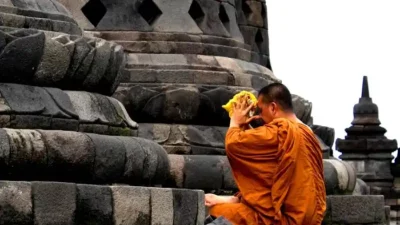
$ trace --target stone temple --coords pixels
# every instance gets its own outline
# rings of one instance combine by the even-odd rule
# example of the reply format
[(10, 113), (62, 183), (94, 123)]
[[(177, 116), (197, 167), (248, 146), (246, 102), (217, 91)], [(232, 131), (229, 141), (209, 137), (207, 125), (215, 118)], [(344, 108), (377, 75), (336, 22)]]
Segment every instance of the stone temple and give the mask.
[[(237, 191), (224, 150), (224, 138), (229, 122), (228, 114), (221, 108), (237, 91), (246, 90), (254, 92), (272, 82), (281, 82), (272, 72), (269, 52), (267, 10), (265, 2), (255, 0), (0, 0), (0, 224), (13, 225), (89, 225), (203, 225), (207, 212), (204, 203), (204, 193), (232, 194)], [(400, 215), (398, 204), (400, 185), (400, 159), (391, 165), (391, 153), (397, 149), (397, 142), (383, 136), (386, 130), (379, 126), (378, 109), (369, 96), (368, 85), (365, 78), (362, 97), (354, 109), (355, 118), (344, 139), (337, 142), (338, 150), (343, 153), (342, 160), (333, 158), (334, 129), (314, 124), (311, 115), (312, 103), (294, 94), (293, 99), (297, 116), (313, 129), (320, 142), (324, 155), (324, 171), (327, 195), (327, 209), (324, 224), (369, 224), (378, 225), (395, 224)]]

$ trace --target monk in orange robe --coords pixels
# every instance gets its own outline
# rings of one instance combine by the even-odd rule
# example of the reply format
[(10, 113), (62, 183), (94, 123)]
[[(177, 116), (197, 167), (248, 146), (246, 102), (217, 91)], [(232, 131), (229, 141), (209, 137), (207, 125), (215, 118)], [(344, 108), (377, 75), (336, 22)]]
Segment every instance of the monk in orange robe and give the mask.
[[(259, 93), (257, 106), (261, 112), (259, 116), (250, 118), (246, 117), (253, 106), (247, 106), (245, 100), (234, 105), (234, 111), (231, 117), (230, 127), (226, 135), (226, 151), (239, 192), (236, 196), (219, 196), (208, 193), (205, 197), (205, 203), (209, 208), (210, 215), (214, 217), (224, 217), (234, 225), (318, 225), (322, 223), (326, 207), (326, 196), (323, 173), (323, 162), (321, 148), (311, 129), (305, 125), (295, 116), (290, 92), (283, 84), (275, 83), (263, 88)], [(255, 118), (262, 118), (267, 124), (254, 129), (246, 129), (248, 123)]]

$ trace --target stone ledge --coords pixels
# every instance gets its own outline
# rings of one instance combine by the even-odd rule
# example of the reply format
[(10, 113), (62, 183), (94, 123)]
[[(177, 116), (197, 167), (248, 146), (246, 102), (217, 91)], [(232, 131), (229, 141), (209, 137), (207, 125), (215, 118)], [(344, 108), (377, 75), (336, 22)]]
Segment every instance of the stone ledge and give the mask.
[(115, 40), (115, 42), (123, 46), (125, 51), (132, 54), (133, 53), (161, 54), (194, 54), (203, 55), (218, 56), (225, 57), (234, 58), (259, 64), (265, 66), (269, 69), (269, 56), (264, 53), (260, 53), (253, 51), (246, 50), (238, 47), (231, 47), (222, 45), (214, 44), (203, 43), (187, 42), (165, 41), (123, 41)]
[(122, 224), (143, 225), (170, 225), (174, 224), (197, 225), (203, 225), (205, 212), (204, 201), (204, 192), (195, 190), (138, 187), (128, 186), (102, 186), (68, 183), (0, 181), (0, 224), (13, 224), (17, 225), (36, 224), (64, 224), (68, 225), (103, 224), (118, 225)]
[[(136, 122), (145, 123), (165, 123), (194, 124), (218, 126), (228, 126), (229, 122), (229, 118), (227, 113), (221, 106), (225, 104), (237, 93), (243, 90), (250, 91), (257, 94), (255, 89), (232, 86), (199, 85), (187, 84), (131, 84), (121, 84), (113, 96), (123, 103), (129, 114)], [(293, 100), (296, 114), (300, 120), (307, 124), (310, 117), (312, 107), (311, 103), (298, 96), (293, 95)]]
[[(226, 156), (186, 155), (168, 155), (170, 163), (170, 174), (166, 186), (193, 189), (201, 189), (208, 192), (213, 191), (220, 193), (228, 192), (232, 193), (238, 191), (231, 171), (231, 168), (229, 162)], [(356, 184), (356, 174), (354, 169), (344, 162), (337, 160), (324, 160), (324, 174), (326, 193), (329, 195), (334, 195), (352, 194)]]
[(127, 31), (120, 30), (122, 31), (85, 31), (86, 34), (90, 36), (95, 36), (104, 39), (112, 41), (148, 41), (161, 42), (159, 41), (172, 42), (195, 43), (214, 44), (221, 45), (229, 47), (240, 48), (250, 51), (251, 50), (251, 46), (247, 44), (243, 43), (243, 41), (238, 41), (234, 39), (212, 35), (195, 34), (185, 33), (156, 32)]
[(387, 214), (384, 202), (384, 197), (376, 195), (366, 195), (364, 196), (327, 196), (327, 208), (326, 215), (322, 224), (325, 225), (353, 224), (385, 225), (387, 225)]
[(108, 184), (116, 182), (137, 185), (156, 185), (165, 183), (169, 170), (169, 161), (166, 153), (160, 145), (146, 139), (131, 137), (120, 137), (64, 131), (24, 130), (0, 129), (0, 178), (14, 180), (48, 180), (70, 182)]
[[(226, 191), (236, 191), (237, 187), (232, 176), (231, 169), (226, 156), (206, 155), (167, 155), (164, 149), (154, 142), (142, 138), (109, 136), (63, 131), (23, 130), (0, 129), (0, 175), (3, 179), (18, 180), (45, 180), (99, 184), (122, 183), (136, 185), (156, 185), (221, 192)], [(324, 160), (324, 172), (327, 194), (345, 194), (352, 193), (356, 184), (355, 170), (344, 162), (336, 160)]]
[(67, 21), (55, 20), (51, 18), (42, 18), (26, 16), (6, 13), (0, 12), (0, 21), (2, 21), (2, 26), (9, 27), (28, 29), (36, 29), (45, 31), (49, 31), (60, 32), (73, 35), (82, 35), (82, 31), (76, 23)]
[[(62, 12), (58, 11), (37, 11), (40, 9), (36, 8), (26, 9), (15, 6), (12, 4), (9, 5), (0, 5), (0, 12), (3, 13), (12, 14), (29, 17), (36, 18), (48, 19), (52, 20), (59, 21), (69, 22), (77, 25), (77, 23), (74, 19), (69, 16), (67, 11), (61, 8)], [(2, 3), (4, 4), (4, 0)]]
[(124, 83), (181, 83), (196, 84), (223, 85), (247, 87), (251, 87), (255, 89), (259, 89), (273, 82), (280, 82), (268, 68), (252, 63), (241, 60), (225, 57), (201, 55), (169, 54), (128, 54), (126, 68), (127, 72), (121, 80)]
[[(156, 142), (164, 147), (168, 154), (210, 155), (225, 155), (225, 138), (228, 127), (192, 125), (170, 124), (140, 123), (138, 131), (138, 136), (144, 138), (155, 141)], [(321, 146), (324, 156), (329, 156), (329, 152), (330, 148), (324, 144), (324, 142), (316, 135), (317, 138)]]
[(0, 83), (0, 126), (9, 128), (28, 129), (65, 130), (88, 132), (103, 134), (108, 134), (122, 136), (132, 136), (137, 135), (137, 123), (131, 120), (124, 107), (119, 101), (110, 97), (86, 92), (68, 91), (64, 91), (54, 88), (39, 87), (15, 84)]

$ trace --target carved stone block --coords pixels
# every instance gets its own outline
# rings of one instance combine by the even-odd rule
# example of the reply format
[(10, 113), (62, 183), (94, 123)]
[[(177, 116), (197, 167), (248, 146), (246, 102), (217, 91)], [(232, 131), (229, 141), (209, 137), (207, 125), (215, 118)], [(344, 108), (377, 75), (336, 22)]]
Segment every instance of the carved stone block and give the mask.
[[(195, 124), (219, 126), (227, 126), (229, 123), (229, 118), (226, 112), (221, 106), (225, 104), (237, 93), (242, 90), (246, 90), (251, 91), (257, 94), (254, 89), (230, 86), (186, 85), (172, 85), (167, 84), (159, 85), (150, 85), (129, 84), (118, 89), (114, 95), (114, 97), (122, 102), (133, 119), (139, 122), (179, 123), (184, 124)], [(296, 114), (305, 124), (310, 117), (311, 109), (311, 103), (295, 95), (293, 97)]]

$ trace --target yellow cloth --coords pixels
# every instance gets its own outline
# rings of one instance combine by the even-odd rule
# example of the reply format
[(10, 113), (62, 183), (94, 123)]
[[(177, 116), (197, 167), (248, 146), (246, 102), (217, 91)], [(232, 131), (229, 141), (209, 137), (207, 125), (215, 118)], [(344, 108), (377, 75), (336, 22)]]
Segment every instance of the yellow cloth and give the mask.
[(276, 119), (269, 124), (253, 129), (249, 129), (244, 131), (239, 128), (230, 128), (226, 135), (226, 153), (231, 166), (235, 181), (241, 194), (240, 203), (228, 204), (220, 204), (210, 208), (210, 214), (216, 217), (223, 216), (235, 225), (321, 225), (326, 207), (326, 194), (324, 185), (322, 152), (318, 142), (312, 132), (306, 125), (284, 119)]
[[(233, 103), (238, 103), (242, 98), (247, 99), (247, 106), (251, 105), (252, 103), (255, 107), (257, 103), (257, 99), (254, 95), (254, 94), (248, 91), (242, 91), (237, 94), (231, 99), (230, 99), (228, 103), (222, 106), (229, 114), (229, 116), (230, 118), (233, 112)], [(253, 111), (251, 111), (249, 116), (253, 116), (251, 115), (255, 112)]]

